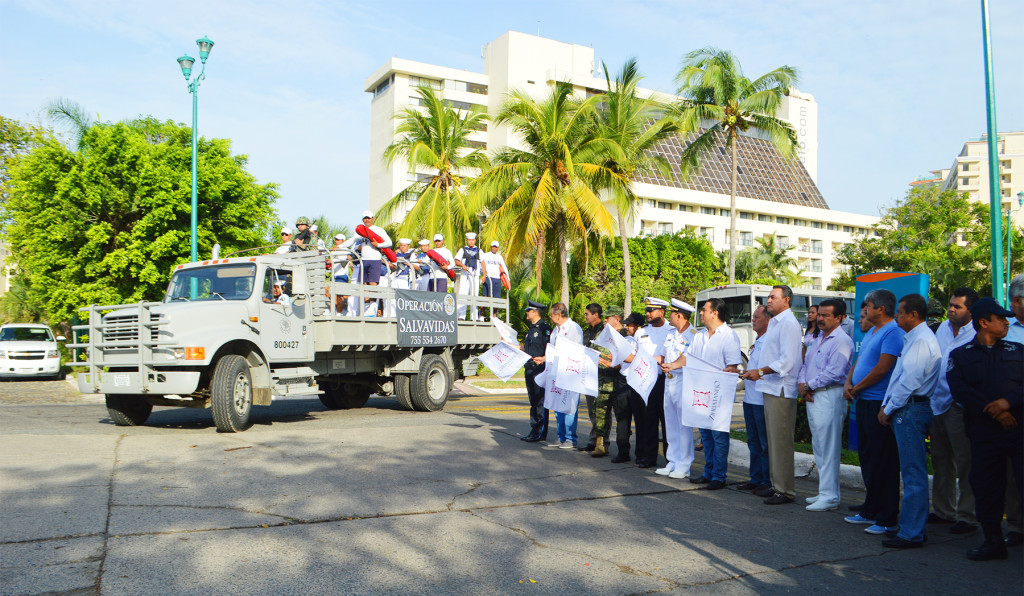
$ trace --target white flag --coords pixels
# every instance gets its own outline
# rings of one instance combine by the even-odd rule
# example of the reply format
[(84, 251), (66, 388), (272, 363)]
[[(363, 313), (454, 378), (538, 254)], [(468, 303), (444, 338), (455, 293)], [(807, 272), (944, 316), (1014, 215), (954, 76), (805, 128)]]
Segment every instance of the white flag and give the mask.
[(650, 393), (656, 383), (660, 368), (653, 356), (643, 349), (638, 349), (631, 363), (623, 365), (621, 372), (626, 378), (627, 384), (639, 393), (646, 405)]
[(557, 357), (556, 384), (561, 388), (586, 395), (597, 396), (598, 392), (598, 352), (582, 345), (569, 342), (559, 342), (556, 346)]
[(726, 432), (730, 431), (734, 403), (736, 395), (737, 374), (706, 369), (704, 360), (696, 366), (690, 366), (690, 358), (688, 354), (683, 383), (681, 406), (681, 423), (685, 426)]
[(597, 338), (593, 340), (593, 343), (607, 349), (611, 352), (611, 366), (613, 367), (621, 364), (624, 358), (628, 356), (632, 351), (632, 347), (628, 341), (617, 331), (613, 329), (610, 325), (605, 325), (604, 328)]
[(481, 363), (493, 372), (501, 380), (507, 382), (531, 357), (516, 347), (504, 342), (500, 342), (479, 357)]
[(564, 390), (556, 384), (556, 373), (558, 364), (558, 352), (553, 345), (547, 344), (545, 357), (546, 363), (544, 378), (545, 396), (544, 405), (546, 409), (566, 414), (571, 416), (575, 414), (579, 400), (579, 394), (575, 392)]
[(513, 328), (496, 317), (492, 317), (491, 320), (497, 329), (501, 340), (512, 345), (516, 346), (520, 345), (517, 338), (519, 334)]

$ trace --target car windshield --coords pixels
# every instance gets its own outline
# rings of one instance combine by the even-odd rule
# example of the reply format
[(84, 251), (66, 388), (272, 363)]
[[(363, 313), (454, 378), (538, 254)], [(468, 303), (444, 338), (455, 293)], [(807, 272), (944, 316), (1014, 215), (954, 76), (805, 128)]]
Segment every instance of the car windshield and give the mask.
[(0, 330), (0, 341), (36, 341), (53, 342), (54, 340), (50, 330), (46, 328), (22, 327), (6, 327)]
[(257, 268), (254, 264), (232, 264), (179, 270), (172, 277), (163, 302), (182, 301), (195, 301), (246, 300), (251, 296)]

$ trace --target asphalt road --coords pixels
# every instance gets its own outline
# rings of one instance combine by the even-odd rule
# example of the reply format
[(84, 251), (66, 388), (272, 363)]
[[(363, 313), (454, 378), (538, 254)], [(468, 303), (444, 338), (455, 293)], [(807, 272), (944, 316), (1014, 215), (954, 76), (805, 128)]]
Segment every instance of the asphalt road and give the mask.
[[(374, 398), (361, 410), (327, 412), (316, 399), (289, 400), (256, 410), (254, 427), (241, 434), (218, 434), (207, 411), (157, 408), (145, 427), (114, 427), (100, 399), (78, 395), (67, 383), (0, 383), (0, 593), (13, 594), (406, 593), (642, 594), (652, 593), (1013, 594), (1024, 593), (1024, 549), (1013, 549), (1010, 561), (978, 563), (965, 560), (964, 551), (980, 543), (980, 535), (953, 536), (936, 527), (923, 550), (893, 551), (881, 547), (881, 539), (842, 521), (846, 504), (858, 502), (863, 495), (847, 490), (842, 511), (811, 513), (796, 505), (772, 507), (732, 487), (716, 492), (603, 458), (520, 442), (527, 415), (524, 396), (459, 392), (443, 413), (402, 412), (392, 399)], [(814, 483), (798, 481), (799, 497), (813, 495)], [(734, 468), (730, 474), (739, 482), (747, 471)]]

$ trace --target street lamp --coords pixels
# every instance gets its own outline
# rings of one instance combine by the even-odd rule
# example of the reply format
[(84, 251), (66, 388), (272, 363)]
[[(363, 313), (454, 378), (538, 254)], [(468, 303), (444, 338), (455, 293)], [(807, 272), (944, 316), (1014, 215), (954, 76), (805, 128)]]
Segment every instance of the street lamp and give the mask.
[(188, 83), (187, 87), (192, 96), (192, 129), (191, 148), (192, 152), (191, 177), (191, 194), (190, 257), (192, 262), (197, 261), (197, 216), (198, 212), (197, 199), (197, 148), (198, 144), (197, 125), (197, 94), (200, 83), (205, 77), (205, 67), (206, 61), (213, 46), (214, 42), (204, 36), (196, 41), (199, 51), (202, 64), (201, 72), (193, 79), (189, 81), (195, 59), (186, 54), (177, 59), (182, 72)]

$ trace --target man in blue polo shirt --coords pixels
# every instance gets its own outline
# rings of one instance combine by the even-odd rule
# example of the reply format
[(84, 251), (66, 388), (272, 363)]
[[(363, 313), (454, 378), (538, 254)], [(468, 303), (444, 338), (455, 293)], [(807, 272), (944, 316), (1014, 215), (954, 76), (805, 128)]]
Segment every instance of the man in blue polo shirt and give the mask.
[(897, 526), (899, 509), (900, 470), (897, 443), (891, 427), (880, 424), (878, 416), (896, 361), (904, 346), (905, 333), (895, 322), (896, 297), (890, 290), (878, 289), (868, 293), (863, 302), (861, 312), (861, 327), (865, 332), (857, 359), (844, 386), (844, 397), (849, 401), (856, 399), (855, 407), (858, 429), (858, 446), (862, 475), (866, 489), (865, 501), (858, 514), (844, 518), (848, 523), (869, 525), (865, 532), (872, 534), (884, 534), (886, 530)]

